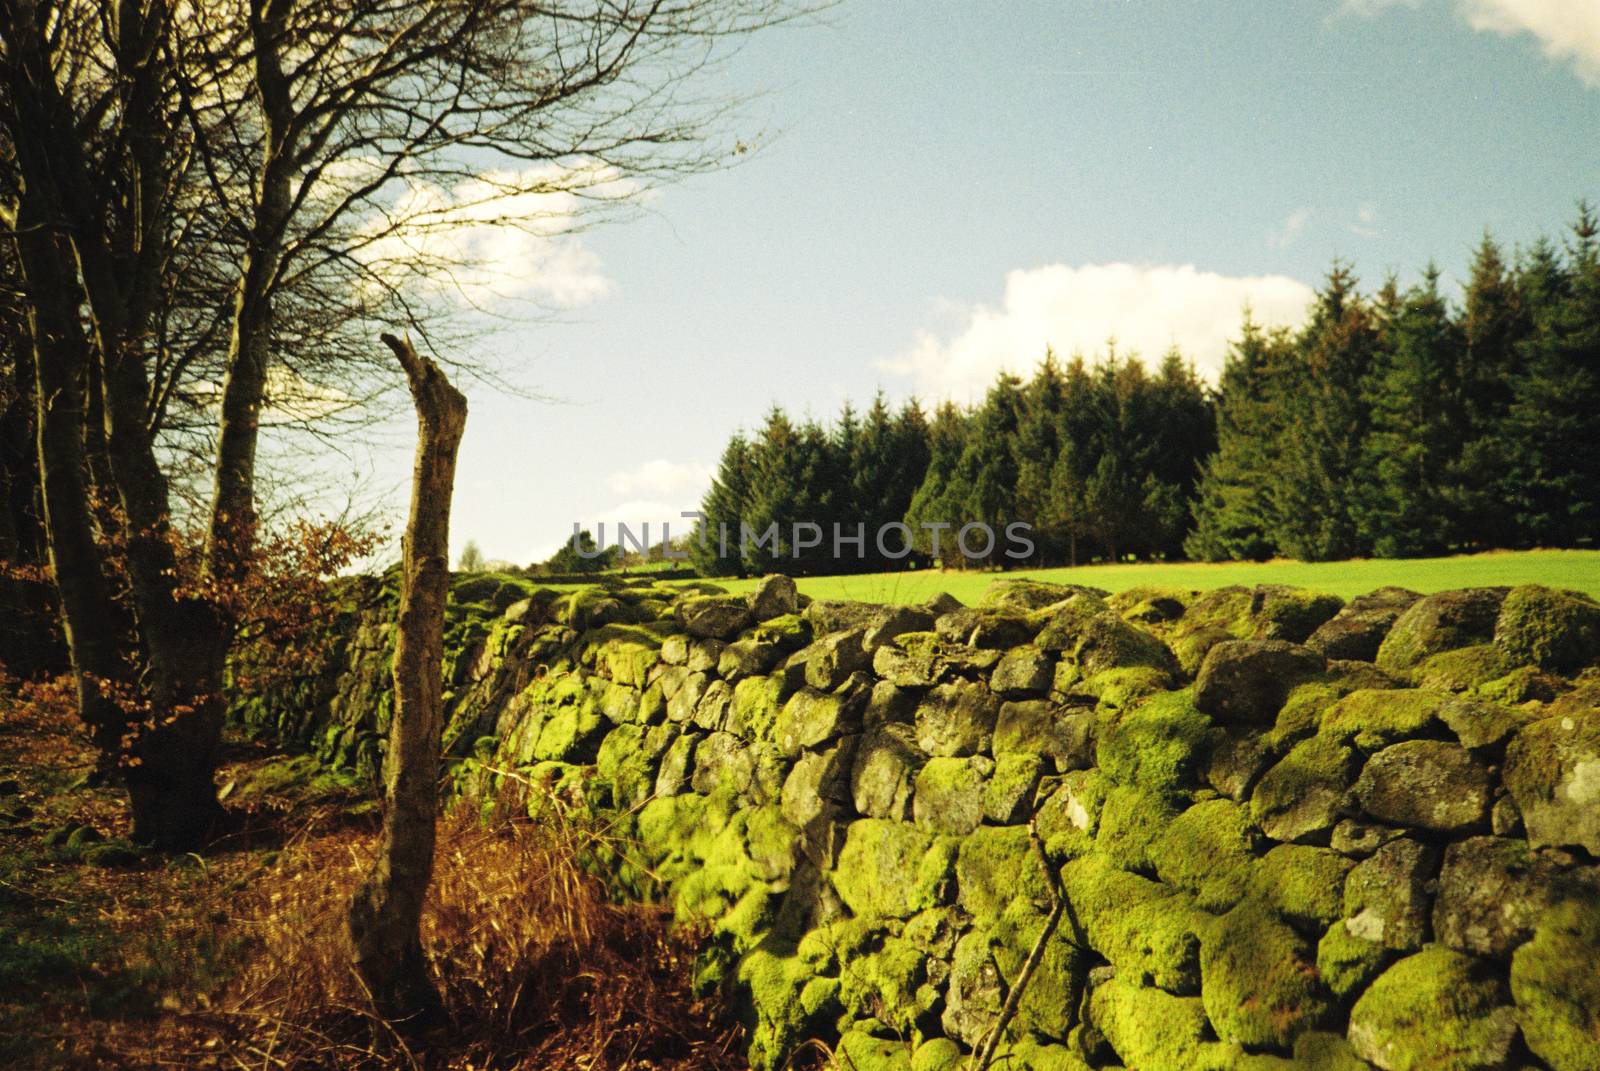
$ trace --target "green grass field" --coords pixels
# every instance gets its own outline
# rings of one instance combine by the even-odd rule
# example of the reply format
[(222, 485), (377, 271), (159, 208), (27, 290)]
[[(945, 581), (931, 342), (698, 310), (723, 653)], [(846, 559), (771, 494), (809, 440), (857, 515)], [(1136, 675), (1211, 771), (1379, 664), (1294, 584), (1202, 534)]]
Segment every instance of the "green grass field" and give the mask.
[[(919, 603), (945, 590), (970, 605), (1000, 574), (1097, 587), (1114, 592), (1142, 586), (1200, 589), (1267, 583), (1294, 585), (1335, 594), (1347, 599), (1386, 586), (1400, 586), (1424, 593), (1457, 588), (1535, 583), (1578, 590), (1600, 598), (1600, 551), (1525, 551), (1407, 560), (1380, 559), (1322, 563), (1279, 561), (1260, 563), (1194, 563), (1102, 565), (996, 573), (925, 570), (912, 572), (799, 578), (798, 589), (815, 598), (891, 603)], [(749, 590), (756, 580), (718, 581), (732, 591)]]

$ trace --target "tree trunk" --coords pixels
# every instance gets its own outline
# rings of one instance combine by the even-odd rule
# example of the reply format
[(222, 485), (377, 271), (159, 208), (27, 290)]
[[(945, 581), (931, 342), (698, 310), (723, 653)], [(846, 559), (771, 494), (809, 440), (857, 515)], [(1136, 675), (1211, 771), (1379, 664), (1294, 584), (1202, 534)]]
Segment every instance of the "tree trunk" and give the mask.
[(426, 1023), (440, 1015), (439, 999), (429, 979), (420, 942), (420, 916), (432, 872), (442, 724), (442, 630), (449, 581), (448, 526), (456, 456), (466, 417), (466, 401), (432, 362), (419, 356), (408, 341), (383, 335), (405, 370), (417, 412), (419, 431), (409, 516), (403, 544), (401, 591), (393, 675), (395, 698), (385, 765), (384, 823), (378, 860), (355, 894), (347, 914), (356, 970), (368, 987), (378, 1012), (389, 1019)]

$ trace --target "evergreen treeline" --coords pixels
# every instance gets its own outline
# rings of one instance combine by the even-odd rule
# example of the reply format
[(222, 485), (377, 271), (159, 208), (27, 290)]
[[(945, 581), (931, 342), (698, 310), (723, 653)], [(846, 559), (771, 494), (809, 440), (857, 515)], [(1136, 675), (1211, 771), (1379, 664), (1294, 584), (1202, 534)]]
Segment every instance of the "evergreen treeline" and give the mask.
[[(1114, 351), (1094, 363), (1046, 355), (1029, 380), (1001, 373), (981, 404), (967, 409), (946, 402), (928, 415), (914, 402), (892, 414), (880, 396), (863, 418), (848, 406), (834, 424), (796, 423), (775, 406), (754, 436), (732, 438), (704, 505), (706, 546), (695, 540), (693, 561), (703, 573), (875, 571), (928, 563), (936, 525), (945, 561), (963, 564), (951, 549), (956, 528), (970, 522), (1031, 524), (1035, 565), (1137, 557), (1209, 559), (1403, 557), (1494, 547), (1581, 545), (1600, 537), (1600, 246), (1595, 215), (1583, 205), (1567, 243), (1539, 242), (1509, 259), (1488, 236), (1478, 247), (1460, 303), (1447, 300), (1431, 265), (1417, 284), (1403, 291), (1393, 279), (1366, 295), (1347, 266), (1334, 264), (1300, 330), (1265, 329), (1246, 316), (1215, 388), (1207, 389), (1175, 351), (1153, 372)], [(910, 527), (914, 549), (910, 556), (884, 555), (873, 534), (896, 521)], [(778, 541), (740, 551), (740, 520), (758, 533), (777, 523)], [(796, 522), (821, 526), (820, 544), (791, 557)], [(866, 527), (865, 547), (832, 546), (833, 524)], [(1004, 564), (1002, 538), (988, 560)], [(886, 549), (898, 551), (902, 536), (891, 533)]]
[(1441, 295), (1437, 270), (1430, 267), (1416, 285), (1403, 291), (1390, 279), (1371, 298), (1361, 295), (1349, 270), (1336, 264), (1319, 294), (1308, 323), (1299, 333), (1265, 331), (1247, 321), (1227, 360), (1215, 399), (1219, 450), (1206, 464), (1185, 549), (1193, 558), (1246, 559), (1280, 554), (1313, 561), (1364, 555), (1399, 557), (1495, 547), (1578, 545), (1600, 536), (1600, 247), (1594, 215), (1584, 206), (1564, 248), (1541, 240), (1510, 262), (1490, 237), (1478, 246), (1459, 309)]

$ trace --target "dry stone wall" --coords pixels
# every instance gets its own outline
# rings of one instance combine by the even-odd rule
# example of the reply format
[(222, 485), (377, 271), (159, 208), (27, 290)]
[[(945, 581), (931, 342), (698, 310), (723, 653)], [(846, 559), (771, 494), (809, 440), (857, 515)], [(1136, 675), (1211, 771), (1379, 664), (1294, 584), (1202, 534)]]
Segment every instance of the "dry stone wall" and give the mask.
[[(510, 783), (536, 786), (530, 807), (576, 806), (605, 815), (626, 840), (596, 859), (632, 895), (670, 897), (680, 918), (707, 924), (700, 981), (727, 989), (747, 1020), (751, 1063), (775, 1069), (809, 1039), (821, 1040), (861, 1071), (963, 1068), (988, 1047), (1010, 1069), (1600, 1069), (1600, 606), (1583, 596), (1537, 587), (1418, 594), (1391, 588), (1349, 602), (1284, 587), (1118, 593), (1000, 579), (973, 608), (946, 597), (912, 608), (809, 601), (776, 576), (748, 597), (635, 583), (565, 594), (495, 589), (454, 619), (448, 743), (461, 791), (488, 796)], [(327, 671), (243, 706), (245, 720), (304, 741), (328, 758), (374, 768), (385, 716), (386, 601), (370, 590), (329, 635)]]

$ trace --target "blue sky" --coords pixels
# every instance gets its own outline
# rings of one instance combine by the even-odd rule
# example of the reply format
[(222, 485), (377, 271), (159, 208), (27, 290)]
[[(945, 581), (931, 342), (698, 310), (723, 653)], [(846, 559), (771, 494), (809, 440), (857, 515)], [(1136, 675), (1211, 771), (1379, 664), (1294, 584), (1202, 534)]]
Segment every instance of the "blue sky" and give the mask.
[[(791, 413), (831, 417), (845, 399), (974, 397), (999, 367), (1028, 368), (1045, 348), (1092, 353), (1110, 336), (1152, 358), (1175, 342), (1208, 374), (1248, 299), (1263, 319), (1292, 322), (1336, 255), (1373, 285), (1391, 270), (1409, 278), (1431, 258), (1457, 278), (1485, 227), (1509, 244), (1562, 233), (1580, 196), (1600, 201), (1600, 0), (1367, 0), (1339, 3), (1196, 0), (1058, 0), (1049, 3), (844, 0), (821, 24), (758, 35), (710, 87), (758, 94), (732, 129), (763, 146), (737, 166), (657, 191), (637, 217), (549, 241), (535, 255), (510, 244), (506, 276), (541, 277), (540, 293), (557, 298), (553, 322), (486, 321), (481, 347), (507, 379), (545, 401), (469, 384), (471, 412), (458, 475), (451, 543), (521, 563), (549, 555), (578, 522), (664, 520), (696, 504), (728, 435), (780, 401)], [(402, 520), (411, 434), (403, 420), (373, 448), (374, 484)]]

